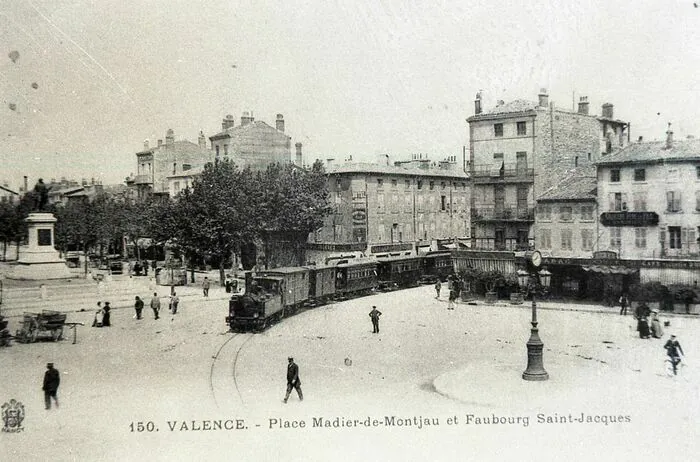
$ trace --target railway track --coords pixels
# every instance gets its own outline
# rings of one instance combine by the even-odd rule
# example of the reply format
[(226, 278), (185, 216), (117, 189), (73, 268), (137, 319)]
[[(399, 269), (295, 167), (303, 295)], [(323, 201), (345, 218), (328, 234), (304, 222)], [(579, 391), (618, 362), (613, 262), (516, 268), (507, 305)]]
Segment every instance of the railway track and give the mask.
[(254, 334), (250, 333), (233, 333), (222, 344), (212, 357), (209, 380), (210, 390), (215, 404), (217, 408), (224, 406), (234, 401), (240, 404), (245, 404), (239, 386), (237, 378), (237, 367), (239, 356), (247, 342), (252, 339)]

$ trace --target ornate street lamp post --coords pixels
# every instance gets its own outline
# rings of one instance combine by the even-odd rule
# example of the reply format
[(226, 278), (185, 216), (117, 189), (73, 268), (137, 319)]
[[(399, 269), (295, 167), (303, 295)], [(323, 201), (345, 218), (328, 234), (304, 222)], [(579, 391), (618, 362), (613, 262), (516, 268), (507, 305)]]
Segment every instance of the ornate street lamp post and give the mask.
[(528, 254), (527, 263), (528, 271), (522, 270), (518, 270), (518, 277), (519, 283), (523, 289), (529, 291), (532, 297), (532, 325), (530, 338), (527, 343), (528, 361), (526, 370), (522, 373), (522, 379), (530, 381), (541, 381), (548, 380), (549, 376), (543, 365), (543, 343), (539, 337), (538, 328), (536, 300), (536, 293), (538, 289), (538, 276), (540, 286), (546, 289), (549, 287), (551, 279), (551, 273), (545, 269), (538, 270), (541, 264), (541, 256), (538, 250)]

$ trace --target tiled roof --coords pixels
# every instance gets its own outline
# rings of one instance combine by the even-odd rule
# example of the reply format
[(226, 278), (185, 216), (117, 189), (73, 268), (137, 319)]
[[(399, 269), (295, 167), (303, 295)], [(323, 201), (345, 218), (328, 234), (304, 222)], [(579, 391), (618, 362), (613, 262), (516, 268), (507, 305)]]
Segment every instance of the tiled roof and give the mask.
[(414, 176), (437, 177), (468, 179), (469, 177), (465, 172), (458, 168), (453, 170), (447, 169), (432, 168), (428, 169), (418, 168), (410, 168), (388, 165), (365, 163), (345, 163), (327, 168), (327, 174), (364, 173), (394, 175), (407, 175)]
[[(275, 128), (263, 121), (253, 121), (243, 125), (239, 125), (231, 127), (216, 134), (211, 136), (210, 139), (214, 139), (223, 137), (239, 131), (246, 131), (254, 129), (266, 129), (270, 130), (279, 131)], [(285, 132), (278, 131), (282, 134)]]
[(171, 145), (166, 145), (164, 142), (161, 146), (157, 146), (135, 153), (138, 154), (152, 154), (159, 151), (168, 149), (166, 150), (177, 152), (191, 152), (194, 150), (199, 150), (203, 152), (209, 152), (209, 150), (200, 148), (198, 144), (192, 142), (187, 140), (179, 140), (181, 141), (176, 141)]
[(204, 170), (204, 166), (198, 166), (177, 173), (172, 175), (170, 175), (166, 178), (173, 178), (188, 177), (197, 176), (202, 174)]
[(690, 161), (688, 160), (700, 161), (700, 139), (691, 139), (673, 142), (671, 149), (666, 149), (666, 142), (662, 141), (634, 143), (612, 154), (597, 162), (598, 165), (610, 165), (630, 163), (644, 163), (667, 162), (665, 161), (675, 162)]
[(538, 103), (526, 100), (521, 99), (517, 99), (510, 102), (504, 104), (498, 105), (482, 113), (484, 115), (489, 115), (511, 113), (524, 112), (533, 110), (538, 107)]
[(596, 173), (594, 167), (589, 166), (571, 170), (562, 180), (539, 196), (538, 201), (571, 201), (596, 200)]

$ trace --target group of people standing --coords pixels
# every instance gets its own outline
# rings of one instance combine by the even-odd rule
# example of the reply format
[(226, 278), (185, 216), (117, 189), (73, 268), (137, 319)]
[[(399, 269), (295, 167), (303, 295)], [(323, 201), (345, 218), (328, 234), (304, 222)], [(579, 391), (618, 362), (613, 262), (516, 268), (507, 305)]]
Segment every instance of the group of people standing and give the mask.
[(111, 309), (110, 302), (106, 301), (103, 307), (102, 302), (98, 301), (97, 304), (97, 310), (93, 322), (92, 327), (107, 327), (111, 326)]
[(647, 339), (652, 337), (655, 338), (661, 338), (664, 334), (663, 328), (661, 322), (658, 317), (659, 313), (657, 309), (652, 310), (644, 303), (640, 303), (636, 310), (635, 315), (637, 322), (637, 329), (640, 338)]

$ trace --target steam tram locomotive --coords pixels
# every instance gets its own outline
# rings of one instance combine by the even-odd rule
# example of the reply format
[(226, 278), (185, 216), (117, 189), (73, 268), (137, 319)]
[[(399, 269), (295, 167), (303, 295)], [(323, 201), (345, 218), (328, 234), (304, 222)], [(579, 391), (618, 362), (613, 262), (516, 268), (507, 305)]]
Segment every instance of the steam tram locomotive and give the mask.
[(369, 294), (374, 291), (384, 289), (404, 288), (416, 285), (421, 277), (427, 274), (443, 280), (453, 272), (451, 253), (446, 252), (423, 256), (405, 256), (355, 261), (343, 259), (321, 266), (285, 267), (259, 271), (254, 276), (250, 273), (246, 273), (245, 293), (233, 295), (229, 301), (229, 315), (225, 319), (233, 331), (261, 331), (302, 308), (324, 304), (332, 300), (344, 299)]

